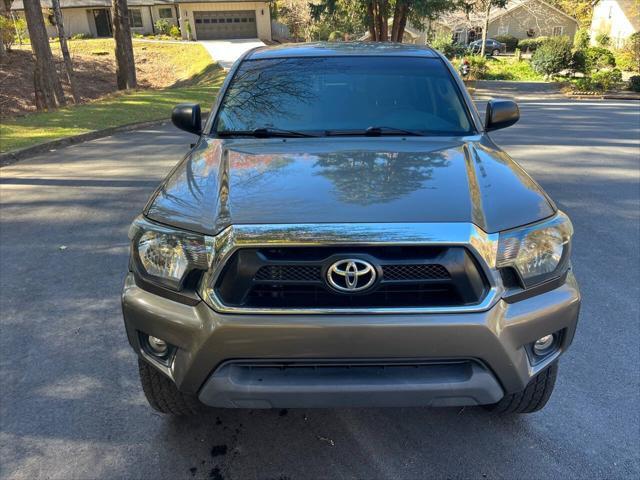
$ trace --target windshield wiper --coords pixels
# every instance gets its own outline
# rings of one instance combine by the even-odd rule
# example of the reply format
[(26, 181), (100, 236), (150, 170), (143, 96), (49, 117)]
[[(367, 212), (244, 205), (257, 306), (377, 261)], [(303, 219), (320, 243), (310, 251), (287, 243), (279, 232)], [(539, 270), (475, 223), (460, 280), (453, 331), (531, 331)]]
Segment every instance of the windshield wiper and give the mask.
[(328, 136), (338, 136), (342, 135), (347, 136), (354, 136), (363, 135), (367, 136), (396, 135), (419, 136), (424, 136), (424, 133), (414, 130), (410, 130), (392, 127), (380, 126), (371, 126), (363, 130), (328, 130), (324, 132)]
[(276, 128), (265, 127), (263, 128), (259, 128), (252, 130), (241, 130), (243, 131), (226, 130), (217, 132), (218, 135), (223, 137), (230, 136), (252, 136), (258, 138), (283, 137), (317, 137), (317, 135), (296, 131)]

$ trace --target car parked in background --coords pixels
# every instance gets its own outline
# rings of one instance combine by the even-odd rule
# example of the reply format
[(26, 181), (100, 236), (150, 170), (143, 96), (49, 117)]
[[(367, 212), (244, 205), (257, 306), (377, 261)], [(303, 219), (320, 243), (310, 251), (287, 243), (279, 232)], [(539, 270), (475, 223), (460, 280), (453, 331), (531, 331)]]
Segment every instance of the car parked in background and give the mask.
[[(497, 41), (493, 39), (487, 39), (485, 43), (485, 54), (487, 55), (496, 56), (502, 53), (506, 52), (506, 44)], [(481, 52), (482, 40), (477, 40), (469, 44), (469, 49), (471, 53), (478, 54)]]

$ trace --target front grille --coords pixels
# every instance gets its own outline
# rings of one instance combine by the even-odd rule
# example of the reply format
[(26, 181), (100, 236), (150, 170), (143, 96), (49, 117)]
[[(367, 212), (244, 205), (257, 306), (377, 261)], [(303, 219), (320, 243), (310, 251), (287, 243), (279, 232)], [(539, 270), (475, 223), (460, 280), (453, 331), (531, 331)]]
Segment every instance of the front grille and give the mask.
[[(297, 265), (268, 265), (260, 268), (253, 279), (260, 281), (289, 281), (312, 282), (321, 279), (322, 269), (320, 266)], [(434, 264), (407, 264), (405, 265), (383, 265), (382, 270), (384, 279), (410, 281), (436, 279), (446, 279), (450, 278), (449, 272), (442, 265)]]
[(410, 265), (385, 265), (383, 268), (383, 274), (385, 279), (394, 280), (413, 280), (436, 279), (446, 279), (450, 278), (449, 272), (442, 265), (434, 264), (426, 264)]
[[(218, 297), (225, 306), (262, 309), (374, 308), (437, 307), (472, 305), (480, 303), (488, 289), (488, 282), (472, 256), (464, 247), (420, 246), (385, 246), (381, 247), (309, 247), (247, 248), (236, 251), (230, 258), (216, 281), (215, 288)], [(375, 266), (379, 279), (367, 290), (360, 292), (340, 292), (329, 286), (326, 280), (328, 267), (337, 261), (346, 258), (362, 259)]]
[(454, 288), (450, 286), (427, 284), (414, 284), (409, 287), (405, 285), (382, 285), (371, 294), (364, 294), (354, 295), (335, 293), (320, 286), (310, 285), (258, 285), (250, 290), (247, 300), (247, 304), (259, 308), (361, 308), (385, 308), (391, 306), (406, 307), (461, 305), (461, 301)]
[(268, 265), (260, 268), (255, 276), (255, 280), (270, 281), (299, 281), (303, 282), (308, 281), (314, 281), (320, 279), (321, 273), (321, 266), (295, 265)]

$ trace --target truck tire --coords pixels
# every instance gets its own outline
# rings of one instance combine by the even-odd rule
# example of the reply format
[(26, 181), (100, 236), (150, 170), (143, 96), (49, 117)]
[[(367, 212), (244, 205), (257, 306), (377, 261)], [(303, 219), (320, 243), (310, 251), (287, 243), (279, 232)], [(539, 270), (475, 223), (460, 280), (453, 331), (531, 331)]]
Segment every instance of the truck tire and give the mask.
[(140, 381), (146, 398), (152, 408), (162, 413), (178, 416), (194, 415), (202, 411), (203, 406), (195, 396), (180, 392), (172, 381), (160, 372), (139, 357), (138, 361)]
[(554, 363), (534, 377), (522, 391), (506, 395), (497, 403), (484, 407), (496, 414), (531, 413), (541, 410), (545, 406), (553, 391), (558, 371), (558, 364)]

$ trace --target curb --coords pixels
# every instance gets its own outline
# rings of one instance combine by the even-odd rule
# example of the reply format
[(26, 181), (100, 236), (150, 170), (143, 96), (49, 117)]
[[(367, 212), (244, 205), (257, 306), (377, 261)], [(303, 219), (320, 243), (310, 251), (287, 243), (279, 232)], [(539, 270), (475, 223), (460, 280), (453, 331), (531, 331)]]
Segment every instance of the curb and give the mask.
[(9, 152), (0, 154), (0, 167), (8, 166), (16, 163), (22, 160), (53, 149), (61, 148), (93, 140), (110, 136), (117, 133), (132, 131), (163, 124), (169, 121), (168, 117), (167, 119), (156, 120), (131, 124), (99, 130), (97, 130), (74, 136), (59, 139)]
[(627, 100), (636, 101), (640, 100), (640, 95), (630, 94), (611, 94), (595, 92), (577, 92), (575, 91), (566, 93), (567, 97), (575, 99), (590, 99), (605, 100), (603, 99), (612, 100)]

